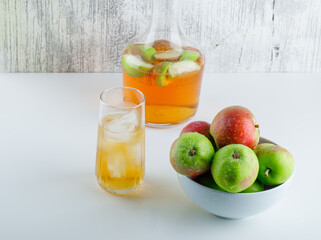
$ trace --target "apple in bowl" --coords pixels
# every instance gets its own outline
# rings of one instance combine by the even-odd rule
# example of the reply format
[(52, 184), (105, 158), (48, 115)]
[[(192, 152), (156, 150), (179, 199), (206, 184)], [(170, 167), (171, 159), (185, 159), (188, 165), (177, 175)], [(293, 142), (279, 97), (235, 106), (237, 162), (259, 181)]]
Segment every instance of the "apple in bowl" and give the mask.
[(260, 137), (259, 126), (252, 112), (242, 106), (232, 106), (221, 110), (214, 118), (211, 124), (203, 121), (195, 121), (184, 127), (179, 136), (174, 142), (170, 151), (171, 164), (178, 175), (182, 188), (193, 201), (202, 208), (220, 217), (236, 219), (252, 216), (267, 209), (276, 203), (286, 192), (294, 174), (294, 163), (292, 155), (284, 148), (266, 139)]
[[(288, 191), (294, 175), (294, 169), (293, 165), (291, 167), (292, 171), (290, 176), (280, 184), (274, 185), (267, 185), (262, 183), (257, 176), (255, 180), (249, 187), (242, 191), (238, 192), (228, 192), (229, 188), (223, 189), (219, 180), (215, 180), (211, 171), (206, 172), (194, 178), (191, 178), (181, 174), (178, 174), (178, 179), (182, 188), (188, 197), (197, 205), (203, 209), (219, 217), (230, 219), (241, 219), (256, 215), (270, 208), (281, 200)], [(283, 172), (277, 172), (282, 176)], [(287, 165), (288, 161), (285, 161), (285, 165)], [(280, 159), (278, 163), (282, 162)]]
[(220, 148), (230, 144), (242, 144), (252, 149), (258, 144), (260, 134), (259, 130), (259, 126), (254, 116), (251, 111), (246, 108), (239, 106), (232, 106), (223, 109), (215, 116), (211, 124), (210, 128), (210, 132), (215, 142), (217, 147)]

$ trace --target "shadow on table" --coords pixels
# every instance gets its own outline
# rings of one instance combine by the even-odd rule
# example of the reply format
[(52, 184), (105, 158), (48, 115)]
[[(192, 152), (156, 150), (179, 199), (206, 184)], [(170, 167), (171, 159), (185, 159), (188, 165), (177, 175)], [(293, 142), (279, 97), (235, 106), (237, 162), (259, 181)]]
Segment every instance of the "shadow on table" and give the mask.
[(158, 216), (165, 215), (170, 218), (179, 220), (184, 219), (185, 223), (189, 221), (192, 225), (196, 221), (206, 222), (207, 225), (211, 222), (222, 222), (222, 223), (230, 221), (218, 217), (202, 209), (193, 203), (185, 194), (179, 185), (178, 181), (175, 181), (158, 178), (146, 177), (141, 187), (137, 192), (123, 196), (119, 196), (106, 193), (108, 198), (111, 198), (116, 201), (122, 203), (125, 208), (136, 209), (137, 213), (141, 214), (143, 212), (157, 215)]

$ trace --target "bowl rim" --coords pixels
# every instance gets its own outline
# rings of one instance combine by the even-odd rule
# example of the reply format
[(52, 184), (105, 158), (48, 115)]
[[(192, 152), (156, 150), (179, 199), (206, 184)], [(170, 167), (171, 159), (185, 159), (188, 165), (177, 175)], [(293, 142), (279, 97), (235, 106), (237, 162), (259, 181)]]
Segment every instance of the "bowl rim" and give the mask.
[(238, 193), (225, 192), (214, 189), (203, 185), (195, 181), (188, 177), (177, 173), (178, 177), (181, 178), (188, 179), (186, 180), (193, 183), (191, 184), (195, 184), (201, 187), (201, 188), (208, 189), (223, 195), (243, 195), (241, 196), (248, 195), (252, 195), (257, 194), (255, 195), (261, 194), (261, 195), (266, 193), (275, 191), (281, 187), (283, 187), (289, 184), (292, 180), (294, 176), (295, 170), (294, 168), (293, 171), (291, 175), (284, 183), (277, 185), (274, 187), (270, 189), (265, 190), (258, 192), (246, 193), (236, 192)]

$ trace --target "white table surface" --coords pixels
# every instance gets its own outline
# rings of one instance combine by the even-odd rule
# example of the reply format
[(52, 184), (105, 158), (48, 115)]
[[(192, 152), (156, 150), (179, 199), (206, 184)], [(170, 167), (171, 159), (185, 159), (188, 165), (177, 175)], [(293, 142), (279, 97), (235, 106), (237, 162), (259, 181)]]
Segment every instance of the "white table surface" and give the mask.
[(0, 74), (0, 239), (197, 239), (321, 239), (321, 103), (321, 74), (204, 74), (199, 110), (193, 120), (205, 120), (210, 122), (217, 112), (228, 105), (241, 105), (251, 109), (260, 125), (261, 135), (274, 141), (288, 149), (295, 158), (296, 173), (289, 193), (274, 207), (256, 216), (242, 220), (224, 220), (208, 213), (197, 206), (185, 195), (178, 182), (177, 177), (169, 162), (169, 150), (172, 143), (184, 125), (168, 129), (146, 129), (146, 174), (142, 188), (133, 197), (118, 197), (107, 193), (98, 186), (94, 173), (96, 149), (99, 95), (103, 89), (122, 84), (122, 75), (117, 74)]

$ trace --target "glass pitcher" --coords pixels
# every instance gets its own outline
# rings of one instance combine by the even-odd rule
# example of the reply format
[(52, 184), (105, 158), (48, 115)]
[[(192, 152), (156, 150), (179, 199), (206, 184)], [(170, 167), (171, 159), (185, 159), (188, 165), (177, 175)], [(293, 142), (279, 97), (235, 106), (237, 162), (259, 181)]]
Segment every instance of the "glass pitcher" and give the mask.
[(181, 5), (183, 1), (179, 0), (154, 0), (153, 5), (152, 20), (146, 32), (145, 33), (130, 40), (124, 50), (122, 55), (123, 77), (123, 85), (129, 87), (139, 89), (145, 96), (146, 125), (153, 127), (165, 127), (175, 125), (187, 121), (196, 113), (198, 105), (203, 71), (205, 62), (204, 55), (195, 41), (188, 38), (182, 33), (179, 20), (181, 15)]

